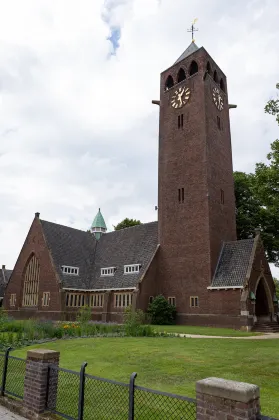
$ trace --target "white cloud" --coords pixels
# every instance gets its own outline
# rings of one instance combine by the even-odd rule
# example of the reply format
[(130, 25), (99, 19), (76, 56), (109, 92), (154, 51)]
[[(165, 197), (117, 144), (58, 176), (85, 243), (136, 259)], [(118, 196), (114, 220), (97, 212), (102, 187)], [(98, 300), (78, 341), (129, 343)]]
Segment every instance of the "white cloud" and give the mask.
[[(263, 0), (224, 2), (220, 0), (187, 2), (183, 0), (84, 0), (80, 3), (76, 0), (24, 0), (13, 0), (1, 2), (0, 28), (0, 221), (0, 262), (13, 267), (35, 212), (40, 210), (42, 218), (86, 229), (100, 206), (110, 227), (126, 216), (148, 221), (156, 219), (157, 185), (158, 107), (151, 106), (151, 100), (159, 97), (159, 73), (171, 65), (190, 43), (190, 36), (187, 32), (193, 18), (198, 17), (197, 45), (204, 46), (227, 75), (230, 101), (238, 104), (238, 108), (231, 111), (231, 120), (234, 166), (236, 170), (253, 171), (255, 162), (264, 159), (270, 144), (278, 135), (278, 129), (273, 118), (263, 113), (264, 104), (274, 93), (278, 75), (279, 58), (277, 42), (279, 36), (277, 0)], [(116, 55), (111, 55), (113, 48), (109, 39), (114, 28), (119, 28), (121, 35)]]

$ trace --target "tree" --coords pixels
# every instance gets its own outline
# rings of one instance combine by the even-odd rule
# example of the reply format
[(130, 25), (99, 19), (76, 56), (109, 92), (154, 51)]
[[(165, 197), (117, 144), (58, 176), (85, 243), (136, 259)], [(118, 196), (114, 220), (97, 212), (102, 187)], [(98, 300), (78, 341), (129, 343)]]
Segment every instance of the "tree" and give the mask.
[(279, 280), (277, 278), (273, 278), (275, 285), (275, 287), (277, 299), (279, 299)]
[[(255, 174), (246, 174), (242, 172), (234, 172), (236, 206), (237, 212), (236, 216), (237, 224), (237, 233), (238, 239), (245, 239), (254, 234), (254, 230), (257, 226), (261, 229), (263, 242), (269, 262), (279, 266), (279, 140), (275, 140), (271, 145), (271, 152), (267, 155), (268, 163), (256, 163)], [(270, 99), (265, 107), (265, 112), (276, 116), (276, 120), (279, 125), (279, 100)], [(279, 83), (276, 88), (279, 89)]]
[(234, 185), (235, 191), (236, 213), (237, 237), (239, 239), (246, 239), (254, 235), (256, 227), (260, 226), (261, 214), (261, 207), (260, 202), (257, 198), (254, 193), (254, 174), (247, 174), (243, 172), (234, 172)]
[(120, 230), (125, 228), (130, 227), (141, 224), (140, 220), (126, 218), (123, 220), (115, 226), (114, 227), (115, 230)]

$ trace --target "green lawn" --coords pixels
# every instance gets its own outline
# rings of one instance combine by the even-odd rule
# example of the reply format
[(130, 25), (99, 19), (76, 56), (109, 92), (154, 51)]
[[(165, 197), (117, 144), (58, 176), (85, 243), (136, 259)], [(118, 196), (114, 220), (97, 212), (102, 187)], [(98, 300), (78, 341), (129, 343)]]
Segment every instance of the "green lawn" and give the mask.
[[(61, 351), (60, 366), (68, 369), (79, 370), (82, 361), (88, 361), (87, 373), (127, 383), (130, 375), (134, 371), (138, 373), (137, 384), (151, 388), (175, 393), (186, 396), (195, 397), (195, 381), (212, 376), (257, 384), (261, 389), (261, 402), (263, 414), (278, 417), (279, 409), (279, 340), (230, 340), (182, 338), (163, 338), (94, 338), (71, 340), (63, 340), (46, 344), (34, 346), (14, 351), (13, 355), (25, 358), (28, 349), (41, 347)], [(89, 410), (89, 404), (93, 404), (93, 394), (99, 390), (98, 401), (100, 403), (103, 395), (109, 396), (114, 394), (114, 386), (103, 384), (98, 387), (91, 383), (87, 390), (91, 394), (86, 394), (87, 410)], [(77, 398), (71, 394), (74, 387), (69, 385), (78, 380), (70, 375), (62, 374), (60, 391), (62, 397), (57, 400), (73, 401)], [(121, 389), (122, 401), (126, 401), (127, 395), (125, 389)], [(121, 413), (124, 415), (115, 418), (124, 419), (127, 413)], [(99, 413), (98, 419), (106, 419)], [(149, 419), (158, 418), (150, 414)], [(85, 418), (91, 419), (89, 414)], [(141, 415), (136, 417), (141, 420)], [(96, 411), (96, 399), (94, 405)], [(114, 405), (115, 409), (117, 400)]]
[(228, 328), (201, 327), (197, 326), (179, 325), (169, 325), (165, 326), (159, 325), (154, 325), (154, 327), (157, 331), (161, 332), (174, 333), (186, 334), (207, 335), (218, 336), (237, 337), (252, 336), (261, 335), (260, 333), (241, 331)]

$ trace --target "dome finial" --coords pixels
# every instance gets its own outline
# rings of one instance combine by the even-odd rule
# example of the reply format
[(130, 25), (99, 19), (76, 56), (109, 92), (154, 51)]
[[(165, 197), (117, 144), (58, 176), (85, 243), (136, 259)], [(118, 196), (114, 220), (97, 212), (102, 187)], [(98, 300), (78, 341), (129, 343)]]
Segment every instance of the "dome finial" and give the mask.
[(98, 241), (102, 235), (102, 234), (106, 233), (107, 229), (105, 221), (102, 214), (101, 215), (100, 207), (92, 223), (90, 230), (95, 236)]

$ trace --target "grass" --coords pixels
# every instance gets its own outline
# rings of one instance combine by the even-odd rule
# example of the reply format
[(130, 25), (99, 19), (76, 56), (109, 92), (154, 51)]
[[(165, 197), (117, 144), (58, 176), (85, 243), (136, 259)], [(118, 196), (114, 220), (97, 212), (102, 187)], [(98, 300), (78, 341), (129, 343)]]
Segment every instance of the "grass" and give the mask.
[[(61, 351), (60, 366), (72, 370), (79, 371), (82, 362), (87, 361), (88, 365), (86, 372), (90, 374), (127, 383), (132, 372), (138, 372), (136, 384), (157, 390), (176, 393), (184, 396), (195, 397), (195, 381), (212, 376), (256, 384), (261, 387), (261, 404), (263, 414), (271, 416), (278, 416), (279, 410), (279, 393), (278, 382), (279, 354), (278, 350), (279, 340), (230, 340), (182, 338), (163, 338), (94, 338), (59, 341), (30, 347), (14, 351), (13, 355), (25, 358), (27, 350), (33, 348), (46, 348)], [(124, 419), (126, 415), (126, 405), (127, 393), (125, 388), (118, 391), (117, 387), (101, 382), (97, 384), (92, 380), (88, 381), (86, 398), (86, 413), (90, 412), (90, 407), (99, 407), (98, 419), (106, 419), (101, 414), (105, 408), (104, 404), (112, 404), (112, 410), (119, 410), (122, 414), (115, 418)], [(72, 385), (78, 380), (72, 375), (61, 374), (59, 390), (58, 404), (75, 401), (77, 389)], [(155, 400), (149, 405), (149, 417), (137, 416), (138, 419), (157, 418), (159, 408)], [(122, 397), (114, 400), (116, 389)], [(141, 397), (141, 403), (146, 407), (147, 402)], [(117, 406), (116, 401), (121, 401), (122, 409)], [(93, 418), (88, 414), (85, 419)], [(155, 413), (150, 414), (153, 408)]]
[(180, 325), (169, 325), (165, 326), (159, 325), (154, 325), (155, 330), (160, 332), (175, 333), (187, 334), (206, 335), (218, 336), (235, 337), (239, 337), (252, 336), (261, 335), (260, 333), (241, 331), (227, 328), (205, 327), (194, 326)]

